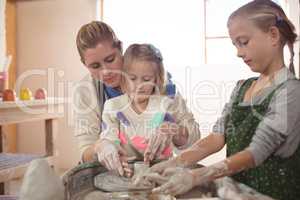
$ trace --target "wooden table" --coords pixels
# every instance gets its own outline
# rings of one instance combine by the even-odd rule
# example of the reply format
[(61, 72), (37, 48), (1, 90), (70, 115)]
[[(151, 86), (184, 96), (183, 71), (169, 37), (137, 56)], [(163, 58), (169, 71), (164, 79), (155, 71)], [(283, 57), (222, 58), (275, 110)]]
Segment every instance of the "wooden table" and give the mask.
[(40, 155), (17, 154), (5, 153), (6, 149), (6, 142), (5, 135), (3, 132), (3, 126), (13, 124), (35, 121), (44, 120), (45, 122), (45, 141), (46, 155), (44, 155), (52, 165), (55, 159), (54, 152), (54, 147), (53, 136), (57, 135), (58, 129), (57, 122), (59, 118), (63, 117), (63, 103), (64, 103), (62, 99), (53, 98), (49, 98), (46, 100), (34, 100), (26, 101), (6, 102), (0, 101), (0, 194), (5, 194), (8, 188), (7, 184), (3, 184), (15, 178), (23, 176), (30, 161), (39, 157), (44, 157)]

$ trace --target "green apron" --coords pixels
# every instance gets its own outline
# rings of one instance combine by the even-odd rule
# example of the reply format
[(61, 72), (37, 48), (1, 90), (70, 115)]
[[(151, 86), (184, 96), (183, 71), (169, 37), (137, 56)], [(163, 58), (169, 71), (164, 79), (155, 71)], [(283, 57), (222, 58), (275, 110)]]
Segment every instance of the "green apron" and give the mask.
[[(278, 156), (272, 155), (259, 166), (239, 173), (232, 177), (237, 181), (245, 184), (264, 194), (276, 199), (283, 200), (300, 200), (300, 145), (295, 153), (291, 156), (287, 158), (282, 158)], [(243, 83), (233, 104), (231, 113), (226, 118), (225, 129), (226, 133), (227, 153), (227, 157), (237, 153), (247, 148), (251, 142), (252, 138), (255, 134), (256, 129), (267, 111), (269, 104), (277, 89), (285, 83), (281, 84), (268, 95), (260, 105), (239, 106), (239, 103), (243, 101), (244, 96), (247, 90), (256, 78), (252, 78), (247, 80)]]

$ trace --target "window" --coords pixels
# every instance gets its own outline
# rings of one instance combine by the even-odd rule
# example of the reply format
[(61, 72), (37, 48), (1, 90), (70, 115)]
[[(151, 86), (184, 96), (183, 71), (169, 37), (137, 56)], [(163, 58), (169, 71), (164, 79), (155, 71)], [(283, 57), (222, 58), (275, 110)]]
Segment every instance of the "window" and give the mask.
[[(221, 64), (219, 63), (228, 64), (236, 64), (243, 65), (236, 57), (236, 50), (232, 44), (227, 32), (227, 20), (232, 11), (251, 1), (249, 0), (237, 0), (233, 1), (211, 0), (205, 0), (205, 7), (204, 5), (205, 13), (204, 15), (205, 19), (205, 63), (210, 64)], [(273, 0), (277, 3), (280, 4), (279, 0)], [(218, 57), (218, 59), (215, 58)]]
[(104, 21), (110, 24), (124, 43), (124, 50), (129, 44), (136, 43), (152, 43), (160, 49), (164, 58), (165, 65), (169, 68), (198, 65), (203, 62), (204, 51), (203, 46), (203, 2), (198, 0), (190, 0), (187, 2), (180, 0), (150, 0), (127, 0), (123, 1), (117, 0), (104, 0), (104, 13), (103, 17)]
[[(202, 133), (209, 133), (214, 123), (221, 112), (224, 105), (228, 100), (231, 92), (236, 83), (240, 79), (244, 79), (255, 75), (236, 55), (236, 50), (228, 37), (226, 24), (229, 14), (238, 7), (250, 1), (251, 0), (190, 0), (186, 1), (180, 0), (103, 0), (103, 20), (112, 26), (119, 38), (123, 41), (125, 50), (131, 43), (151, 43), (160, 49), (163, 55), (165, 68), (173, 75), (173, 80), (176, 84), (178, 89), (187, 100), (188, 105), (199, 122)], [(286, 0), (278, 0), (276, 2), (286, 6)]]
[[(179, 0), (126, 0), (122, 1), (118, 0), (102, 0), (103, 16), (103, 20), (112, 26), (119, 38), (123, 41), (125, 50), (131, 43), (152, 43), (160, 49), (163, 55), (165, 68), (173, 75), (173, 80), (182, 94), (188, 101), (190, 107), (199, 118), (204, 115), (211, 126), (220, 113), (224, 104), (228, 99), (233, 88), (237, 80), (247, 78), (255, 75), (240, 59), (236, 57), (236, 50), (229, 39), (226, 26), (228, 17), (231, 12), (251, 0), (236, 0), (232, 1), (216, 0), (191, 0), (187, 1)], [(286, 0), (277, 0), (276, 2), (285, 5)]]
[[(205, 12), (204, 16), (205, 20), (205, 63), (210, 64), (241, 64), (235, 55), (236, 51), (228, 35), (227, 30), (227, 20), (230, 14), (235, 10), (246, 3), (250, 2), (250, 0), (237, 0), (233, 1), (211, 0), (204, 0), (205, 4)], [(215, 58), (218, 57), (218, 59)]]

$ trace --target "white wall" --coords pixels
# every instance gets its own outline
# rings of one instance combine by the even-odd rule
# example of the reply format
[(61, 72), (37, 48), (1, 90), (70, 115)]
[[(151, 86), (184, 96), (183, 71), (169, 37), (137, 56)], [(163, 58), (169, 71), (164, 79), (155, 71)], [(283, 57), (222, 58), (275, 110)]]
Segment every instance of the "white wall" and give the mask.
[[(22, 82), (22, 87), (28, 87), (33, 91), (40, 87), (52, 87), (54, 91), (54, 95), (68, 97), (67, 83), (78, 80), (87, 73), (81, 63), (77, 52), (75, 40), (77, 32), (82, 25), (95, 19), (96, 15), (96, 0), (35, 0), (33, 1), (17, 1), (17, 72), (18, 76), (34, 69), (41, 69), (49, 75), (51, 71), (46, 71), (51, 67), (55, 79), (55, 83), (48, 83), (48, 76), (34, 75)], [(65, 118), (59, 121), (59, 134), (56, 139), (55, 144), (57, 148), (57, 153), (59, 157), (58, 164), (58, 168), (68, 168), (76, 164), (79, 160), (77, 147), (74, 139), (71, 125), (68, 122), (69, 116), (66, 108), (65, 113)], [(30, 123), (18, 125), (18, 151), (28, 153), (44, 153), (44, 132), (43, 123)], [(53, 93), (48, 95), (53, 96)]]
[(5, 59), (6, 53), (6, 42), (5, 23), (5, 11), (6, 1), (4, 0), (0, 0), (0, 72), (3, 71), (3, 64)]
[[(55, 79), (54, 88), (54, 94), (67, 97), (69, 92), (66, 86), (68, 82), (79, 80), (86, 72), (80, 62), (77, 53), (75, 42), (75, 36), (80, 26), (96, 18), (96, 0), (34, 0), (32, 1), (17, 1), (17, 48), (18, 62), (17, 66), (18, 70), (18, 75), (33, 69), (42, 69), (46, 72), (49, 67), (53, 69)], [(70, 121), (70, 117), (67, 113), (65, 118), (60, 121), (60, 132), (56, 141), (59, 158), (59, 168), (68, 168), (76, 164), (79, 158), (76, 144), (73, 135), (71, 125), (67, 123)], [(44, 153), (44, 138), (42, 135), (44, 132), (42, 123), (21, 124), (18, 128), (18, 149), (20, 152), (37, 153)], [(23, 86), (29, 87), (33, 91), (39, 87), (47, 87), (53, 85), (47, 83), (47, 76), (33, 76), (29, 79), (24, 81)], [(201, 76), (191, 77), (200, 80), (212, 80), (209, 74), (209, 69), (203, 73), (199, 73), (193, 70), (193, 74), (200, 74)], [(219, 72), (213, 78), (222, 80), (226, 83), (234, 79), (225, 80), (223, 76), (226, 69), (225, 67), (217, 71)], [(204, 118), (210, 121), (214, 121), (215, 117), (204, 114), (198, 118), (200, 122), (204, 122)], [(60, 85), (65, 85), (64, 92), (61, 88), (59, 93), (58, 89)], [(225, 99), (221, 99), (222, 101), (217, 103), (224, 105)], [(297, 12), (291, 12), (291, 14), (297, 16)], [(192, 110), (198, 116), (196, 108)], [(65, 72), (62, 77), (60, 71)], [(228, 88), (224, 88), (224, 92), (226, 92)], [(214, 106), (218, 104), (213, 101)], [(170, 71), (176, 71), (175, 68)], [(220, 87), (224, 85), (223, 81)], [(290, 0), (295, 2), (298, 0)]]
[[(288, 13), (288, 15), (292, 21), (295, 26), (297, 34), (298, 34), (298, 38), (300, 38), (300, 16), (299, 18), (300, 13), (300, 9), (299, 0), (289, 0), (288, 3), (289, 3), (287, 7)], [(300, 61), (299, 57), (300, 55), (300, 44), (299, 40), (295, 43), (294, 50), (295, 55), (294, 60), (294, 62), (296, 70), (296, 74), (300, 77), (299, 67)]]

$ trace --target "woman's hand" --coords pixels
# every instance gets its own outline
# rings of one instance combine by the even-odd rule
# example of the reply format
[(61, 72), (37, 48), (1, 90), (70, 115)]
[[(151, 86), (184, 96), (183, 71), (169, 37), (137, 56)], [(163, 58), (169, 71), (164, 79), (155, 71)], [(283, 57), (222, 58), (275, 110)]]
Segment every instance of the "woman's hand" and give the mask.
[(147, 164), (148, 163), (156, 158), (160, 158), (162, 157), (162, 153), (165, 149), (166, 148), (170, 146), (172, 141), (173, 137), (178, 134), (179, 129), (177, 124), (169, 122), (163, 122), (157, 129), (156, 133), (152, 135), (151, 136), (148, 140), (148, 145), (144, 153), (144, 160)]
[(112, 170), (116, 171), (122, 176), (124, 175), (124, 171), (123, 167), (121, 163), (121, 157), (125, 159), (122, 160), (125, 160), (126, 155), (126, 151), (121, 147), (114, 144), (110, 141), (105, 139), (101, 139), (97, 141), (94, 147), (94, 151), (97, 153), (98, 161), (105, 166), (108, 170)]

